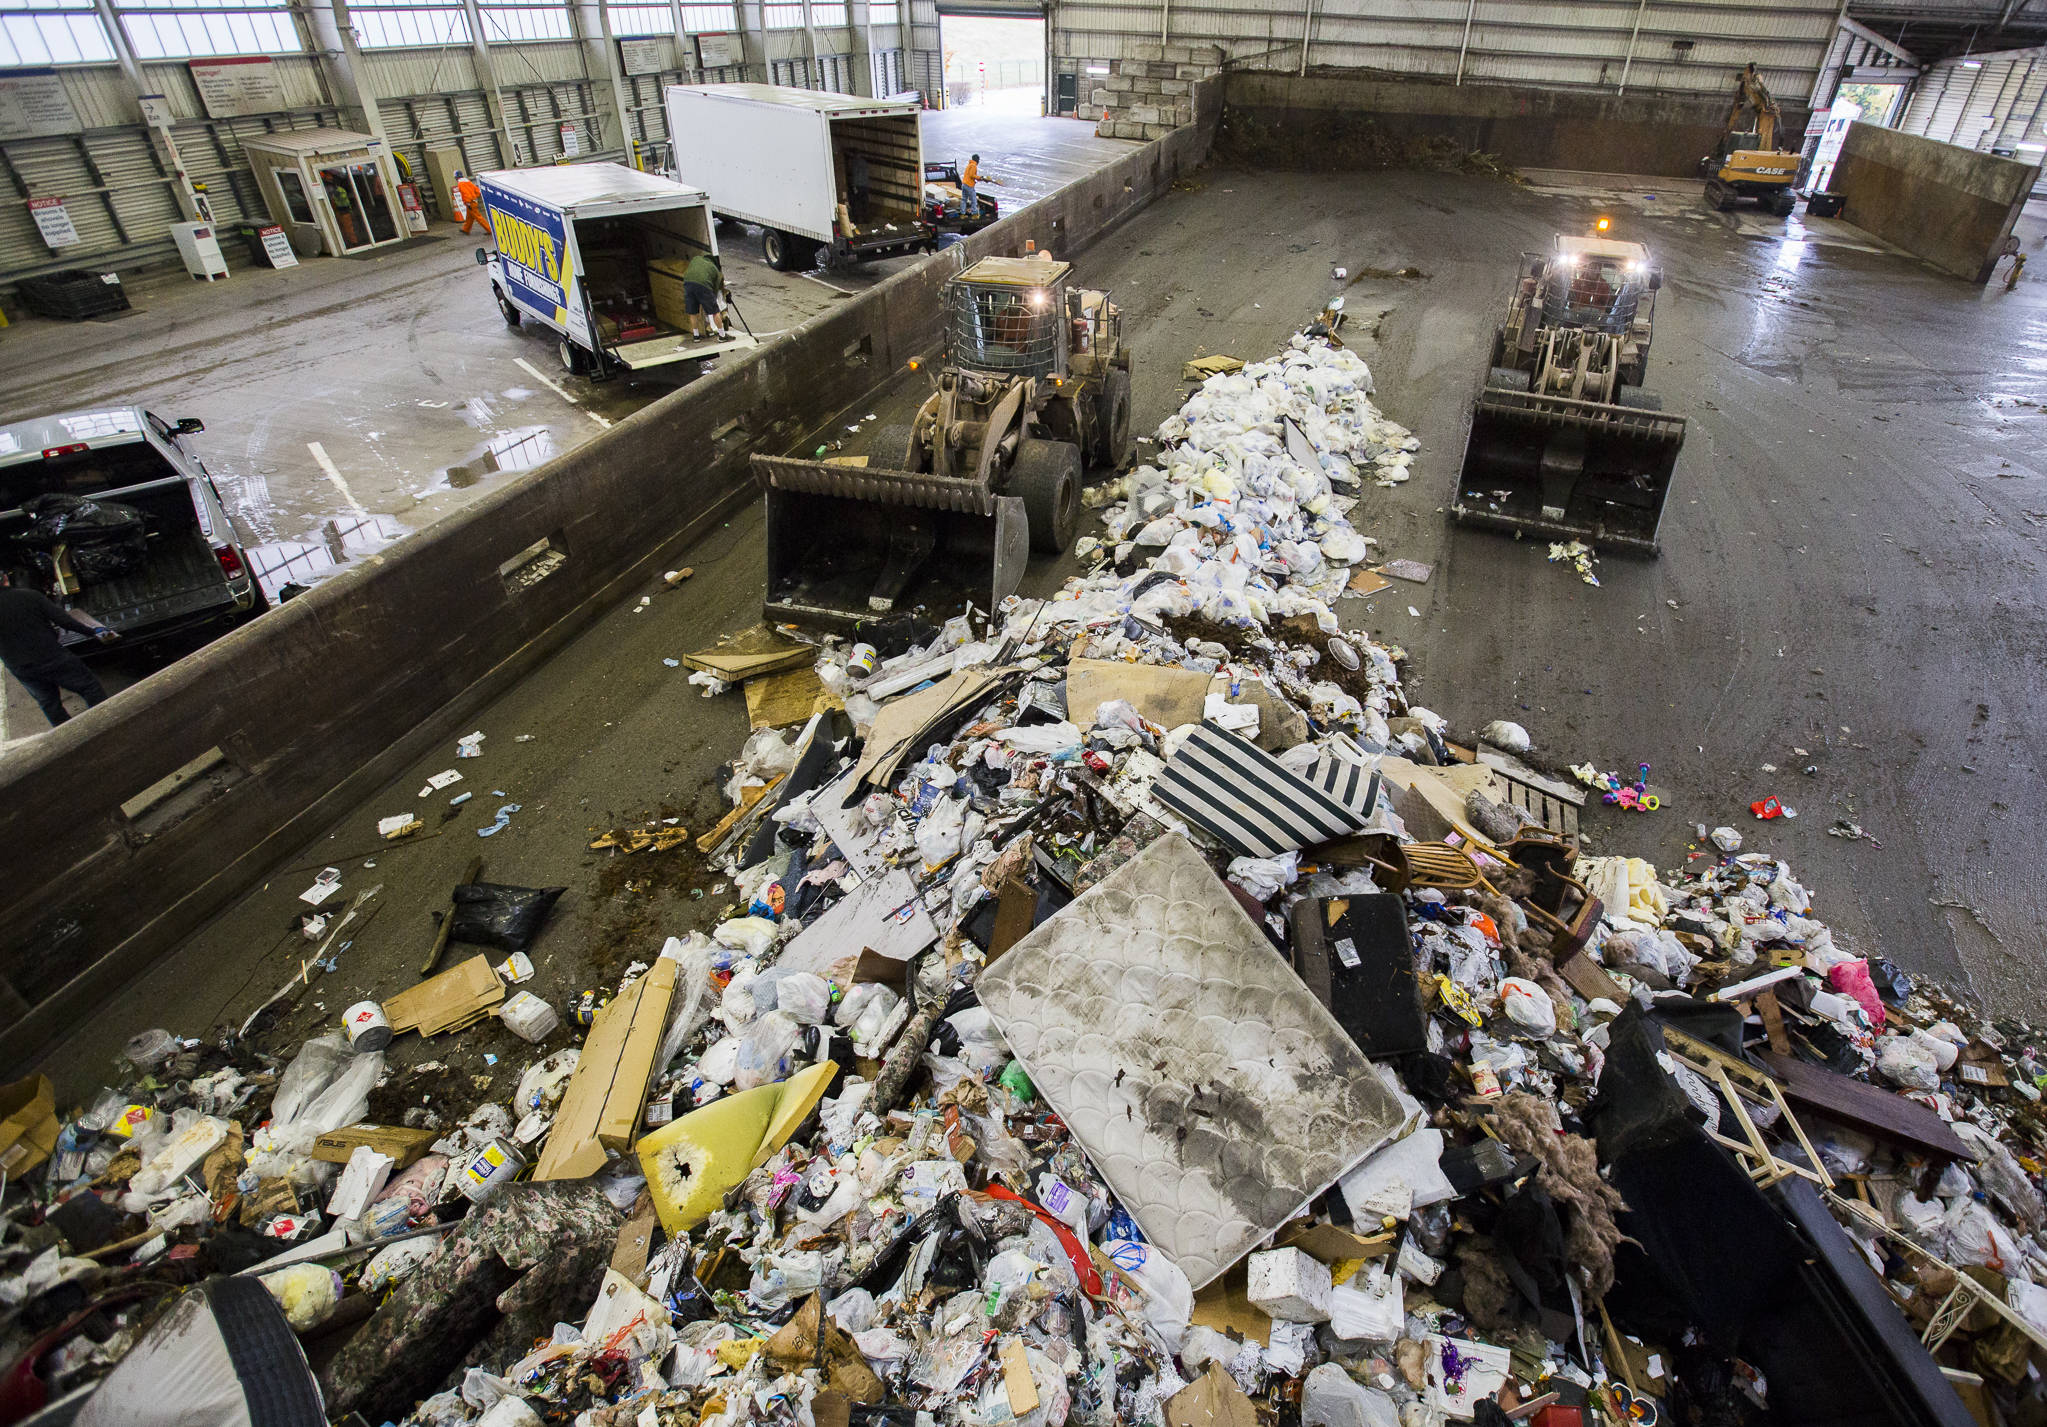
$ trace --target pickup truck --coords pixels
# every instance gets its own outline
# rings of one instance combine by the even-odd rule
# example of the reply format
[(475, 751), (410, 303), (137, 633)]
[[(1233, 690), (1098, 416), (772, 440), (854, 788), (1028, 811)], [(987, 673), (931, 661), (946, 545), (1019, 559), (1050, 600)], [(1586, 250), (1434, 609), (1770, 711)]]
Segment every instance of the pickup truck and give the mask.
[[(208, 473), (186, 440), (204, 429), (196, 418), (169, 423), (139, 407), (115, 407), (45, 416), (0, 427), (0, 556), (22, 585), (41, 589), (62, 605), (84, 609), (133, 644), (205, 626), (234, 624), (268, 607), (245, 557), (243, 542)], [(63, 639), (92, 647), (84, 637), (66, 632)]]

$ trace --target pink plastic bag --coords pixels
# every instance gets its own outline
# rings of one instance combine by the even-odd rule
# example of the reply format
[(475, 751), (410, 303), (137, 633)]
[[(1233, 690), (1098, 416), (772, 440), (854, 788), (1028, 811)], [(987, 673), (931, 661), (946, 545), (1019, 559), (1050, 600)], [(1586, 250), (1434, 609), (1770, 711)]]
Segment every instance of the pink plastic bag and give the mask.
[(1856, 1000), (1867, 1013), (1873, 1028), (1881, 1031), (1885, 1022), (1885, 1012), (1865, 961), (1859, 959), (1838, 963), (1829, 973), (1829, 983), (1833, 989)]

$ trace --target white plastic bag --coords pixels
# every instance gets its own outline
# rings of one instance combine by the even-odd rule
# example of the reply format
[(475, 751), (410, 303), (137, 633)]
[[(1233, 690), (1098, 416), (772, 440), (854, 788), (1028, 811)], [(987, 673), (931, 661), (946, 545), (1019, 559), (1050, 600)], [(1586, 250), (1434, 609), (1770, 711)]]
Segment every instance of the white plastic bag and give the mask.
[(1329, 1328), (1340, 1339), (1390, 1343), (1401, 1337), (1404, 1321), (1404, 1283), (1397, 1274), (1386, 1274), (1376, 1268), (1370, 1279), (1362, 1286), (1355, 1277), (1348, 1283), (1334, 1286), (1331, 1290)]
[(1361, 1386), (1335, 1363), (1324, 1363), (1312, 1369), (1303, 1384), (1300, 1415), (1301, 1427), (1400, 1427), (1401, 1420), (1398, 1407), (1386, 1392)]
[(1547, 993), (1536, 983), (1521, 978), (1509, 977), (1500, 982), (1501, 1000), (1506, 1013), (1522, 1029), (1544, 1038), (1555, 1034), (1557, 1027), (1555, 1006)]
[(739, 1049), (733, 1082), (735, 1088), (744, 1091), (780, 1079), (783, 1063), (801, 1039), (801, 1026), (794, 1018), (778, 1010), (761, 1017), (750, 1028)]
[(826, 1021), (830, 1014), (832, 1001), (830, 985), (823, 979), (811, 972), (790, 972), (780, 979), (776, 989), (776, 1010), (791, 1017), (800, 1024), (813, 1025)]
[(1176, 1264), (1150, 1244), (1127, 1240), (1110, 1239), (1102, 1247), (1114, 1263), (1144, 1294), (1143, 1316), (1169, 1348), (1178, 1352), (1189, 1326), (1195, 1298), (1190, 1281)]
[(1907, 1037), (1893, 1035), (1884, 1037), (1878, 1041), (1876, 1070), (1887, 1079), (1908, 1090), (1934, 1091), (1938, 1089), (1939, 1077), (1935, 1052)]

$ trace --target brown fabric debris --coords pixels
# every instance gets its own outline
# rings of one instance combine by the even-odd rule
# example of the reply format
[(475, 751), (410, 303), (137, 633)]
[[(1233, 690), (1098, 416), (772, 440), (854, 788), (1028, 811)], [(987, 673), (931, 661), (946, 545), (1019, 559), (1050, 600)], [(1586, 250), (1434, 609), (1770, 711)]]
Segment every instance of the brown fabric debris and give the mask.
[(1502, 1097), (1493, 1107), (1491, 1126), (1497, 1137), (1518, 1155), (1533, 1155), (1541, 1162), (1535, 1179), (1564, 1214), (1567, 1253), (1572, 1263), (1586, 1270), (1588, 1299), (1597, 1302), (1613, 1284), (1613, 1251), (1627, 1239), (1614, 1224), (1614, 1215), (1627, 1207), (1620, 1193), (1600, 1177), (1595, 1140), (1582, 1136), (1559, 1133), (1551, 1104), (1519, 1090)]
[(1457, 1244), (1456, 1254), (1464, 1279), (1462, 1309), (1466, 1316), (1484, 1332), (1498, 1335), (1515, 1325), (1520, 1296), (1508, 1273), (1504, 1261), (1489, 1240), (1474, 1237)]

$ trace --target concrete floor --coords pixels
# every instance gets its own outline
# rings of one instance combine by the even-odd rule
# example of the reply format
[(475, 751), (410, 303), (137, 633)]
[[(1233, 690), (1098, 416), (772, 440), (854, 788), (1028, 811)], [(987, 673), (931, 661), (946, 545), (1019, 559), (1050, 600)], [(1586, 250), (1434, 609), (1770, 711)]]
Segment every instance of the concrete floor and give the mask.
[[(121, 402), (207, 423), (197, 445), (252, 550), (252, 563), (273, 590), (288, 580), (309, 583), (453, 511), (505, 475), (532, 468), (671, 390), (662, 380), (590, 382), (562, 371), (549, 333), (506, 328), (472, 259), (479, 239), (437, 222), (428, 242), (371, 259), (314, 259), (292, 269), (242, 268), (222, 284), (197, 284), (179, 272), (150, 275), (129, 285), (132, 313), (83, 325), (28, 318), (0, 332), (0, 410), (18, 416)], [(1095, 138), (1091, 125), (970, 108), (924, 114), (925, 151), (935, 159), (981, 153), (1004, 208), (1025, 205), (1129, 151), (1134, 144)], [(777, 273), (761, 262), (758, 232), (728, 224), (721, 236), (737, 305), (758, 336), (768, 340), (899, 270), (909, 257), (830, 275)], [(0, 747), (43, 730), (45, 721), (11, 677), (0, 694)], [(181, 648), (111, 654), (100, 660), (104, 682), (114, 691), (144, 676)]]
[[(1792, 862), (1844, 944), (1939, 976), (2003, 1014), (2042, 1012), (2041, 878), (2030, 835), (2047, 810), (2031, 742), (2042, 677), (2041, 542), (2047, 507), (2039, 425), (2047, 391), (2047, 289), (1978, 290), (1876, 250), (1853, 234), (1640, 204), (1621, 230), (1652, 245), (1666, 271), (1651, 382), (1691, 424), (1658, 560), (1603, 560), (1600, 589), (1545, 561), (1543, 547), (1445, 524), (1465, 414), (1515, 259), (1641, 186), (1563, 194), (1438, 173), (1317, 176), (1211, 170), (1081, 256), (1082, 276), (1112, 289), (1126, 311), (1140, 430), (1178, 406), (1182, 360), (1204, 352), (1267, 355), (1336, 290), (1330, 269), (1425, 272), (1348, 284), (1349, 337), (1375, 369), (1381, 406), (1423, 440), (1413, 482), (1369, 495), (1353, 517), (1387, 555), (1433, 563), (1431, 580), (1342, 605), (1344, 621), (1407, 649), (1411, 693), (1466, 733), (1496, 716), (1524, 721), (1546, 759), (1630, 770), (1645, 760), (1671, 802), (1654, 816), (1596, 812), (1587, 825), (1597, 846), (1681, 866), (1696, 822), (1729, 824)], [(695, 551), (696, 579), (638, 613), (626, 602), (476, 721), (490, 739), (467, 784), (525, 805), (506, 832), (478, 845), (473, 804), (437, 840), (383, 854), (374, 870), (335, 855), (372, 846), (374, 819), (419, 804), (414, 792), (454, 751), (423, 759), (103, 1010), (49, 1065), (68, 1094), (87, 1093), (123, 1036), (158, 1023), (192, 1034), (244, 1014), (298, 965), (285, 947), (296, 896), (324, 860), (342, 865), (349, 894), (381, 883), (386, 910), (315, 990), (291, 1035), (322, 1029), (351, 1001), (411, 984), (435, 906), (480, 846), (490, 879), (570, 887), (537, 950), (537, 993), (557, 1002), (618, 977), (621, 933), (646, 957), (661, 935), (711, 924), (730, 900), (722, 878), (649, 870), (624, 879), (585, 846), (595, 830), (664, 812), (698, 827), (722, 811), (714, 783), (746, 732), (738, 695), (705, 701), (663, 662), (756, 619), (763, 572), (756, 506)], [(428, 1045), (401, 1038), (398, 1062), (498, 1054), (515, 1076), (527, 1049), (493, 1026)], [(1756, 822), (1745, 806), (1772, 792), (1799, 811), (1796, 821)], [(883, 425), (912, 398), (908, 389), (818, 426), (875, 411)], [(1881, 843), (1829, 837), (1837, 816), (1860, 822)], [(1050, 589), (1068, 570), (1040, 561), (1026, 591)]]

